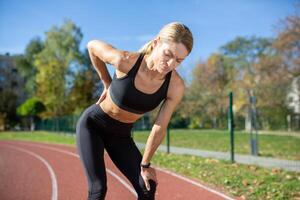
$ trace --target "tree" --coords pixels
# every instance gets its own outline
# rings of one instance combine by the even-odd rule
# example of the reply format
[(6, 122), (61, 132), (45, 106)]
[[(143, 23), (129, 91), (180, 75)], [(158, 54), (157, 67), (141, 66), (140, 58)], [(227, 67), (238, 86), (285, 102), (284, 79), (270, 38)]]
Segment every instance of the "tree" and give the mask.
[(34, 66), (34, 61), (37, 54), (41, 52), (43, 50), (44, 46), (43, 42), (38, 37), (33, 39), (32, 39), (26, 47), (24, 55), (20, 55), (15, 58), (16, 64), (17, 69), (20, 74), (25, 80), (25, 89), (29, 97), (35, 95), (36, 93), (36, 79), (37, 69), (35, 65)]
[(61, 116), (70, 113), (69, 106), (69, 93), (71, 89), (73, 81), (73, 68), (76, 68), (82, 56), (79, 50), (79, 46), (82, 38), (82, 34), (79, 28), (71, 21), (67, 20), (61, 27), (54, 26), (47, 32), (43, 50), (36, 56), (34, 63), (37, 68), (36, 83), (37, 81), (37, 96), (44, 104), (47, 110), (43, 114), (44, 117), (48, 117)]
[[(294, 77), (299, 77), (300, 75), (300, 13), (299, 9), (294, 14), (287, 17), (278, 24), (277, 28), (278, 34), (277, 32), (277, 37), (273, 44), (273, 45), (280, 53), (282, 57), (282, 60), (286, 68), (290, 74)], [(300, 4), (296, 7), (300, 8)]]
[(8, 52), (6, 55), (0, 55), (0, 124), (1, 130), (8, 129), (14, 126), (19, 121), (15, 112), (17, 106), (22, 102), (25, 97), (25, 94), (23, 90), (24, 80), (20, 75), (15, 65), (15, 56), (10, 56)]
[(32, 98), (28, 99), (22, 104), (17, 108), (17, 113), (18, 115), (28, 117), (30, 120), (30, 129), (32, 132), (35, 128), (34, 119), (37, 115), (45, 110), (45, 107), (43, 103), (37, 99), (35, 98)]
[(98, 75), (94, 69), (91, 63), (88, 52), (86, 49), (82, 56), (81, 63), (79, 69), (74, 73), (74, 77), (72, 86), (70, 89), (69, 97), (70, 99), (70, 105), (74, 106), (69, 108), (71, 111), (72, 109), (74, 114), (78, 114), (87, 107), (92, 104), (92, 103), (97, 101), (103, 89), (103, 86), (101, 81), (100, 80)]
[(207, 126), (203, 123), (209, 119), (209, 124), (211, 121), (212, 126), (208, 125), (214, 128), (226, 126), (226, 122), (221, 119), (226, 119), (226, 115), (228, 104), (227, 96), (233, 83), (232, 81), (235, 74), (234, 68), (231, 65), (230, 60), (225, 57), (218, 54), (212, 54), (205, 63), (200, 63), (195, 67), (193, 75), (193, 80), (190, 86), (187, 91), (186, 95), (184, 99), (184, 105), (182, 110), (185, 110), (186, 114), (188, 113), (191, 118), (191, 128), (199, 127), (201, 123), (204, 126)]
[(11, 90), (4, 90), (0, 91), (0, 130), (4, 130), (8, 128), (8, 127), (11, 123), (12, 122), (16, 121), (16, 116), (15, 111), (17, 103), (17, 95)]
[(238, 72), (236, 79), (236, 83), (239, 87), (235, 93), (237, 94), (238, 98), (238, 102), (243, 102), (246, 104), (238, 106), (244, 109), (242, 112), (246, 119), (246, 129), (249, 130), (251, 125), (249, 115), (246, 108), (250, 106), (249, 99), (255, 96), (258, 101), (260, 100), (257, 93), (257, 89), (260, 83), (258, 78), (260, 72), (253, 66), (261, 61), (259, 60), (266, 56), (271, 56), (276, 54), (276, 52), (272, 46), (272, 39), (266, 38), (260, 38), (253, 36), (248, 38), (244, 37), (238, 37), (221, 47), (221, 54), (229, 57), (232, 61), (233, 66)]
[[(218, 54), (212, 54), (206, 62), (199, 63), (194, 70), (192, 83), (188, 89), (184, 101), (184, 105), (181, 107), (182, 113), (189, 114), (192, 118), (191, 122), (195, 128), (208, 119), (210, 124), (212, 121), (212, 127), (226, 127), (226, 123), (228, 102), (228, 95), (231, 90), (234, 94), (234, 110), (238, 119), (242, 116), (247, 119), (248, 115), (249, 98), (254, 95), (257, 100), (256, 106), (260, 112), (262, 123), (267, 127), (271, 127), (279, 124), (283, 125), (285, 114), (289, 111), (283, 103), (287, 92), (289, 79), (276, 50), (272, 45), (273, 39), (252, 37), (248, 38), (242, 37), (238, 37), (234, 40), (229, 42), (221, 48)], [(278, 110), (277, 114), (282, 113), (273, 117), (271, 110)]]
[[(299, 7), (300, 9), (300, 3), (296, 7), (296, 12), (293, 14), (288, 16), (284, 19), (279, 22), (277, 26), (277, 37), (273, 44), (274, 48), (280, 53), (278, 53), (281, 58), (281, 63), (285, 68), (287, 72), (287, 77), (291, 78), (290, 83), (291, 89), (289, 90), (291, 95), (295, 96), (293, 102), (300, 106), (300, 12)], [(291, 114), (296, 116), (298, 111), (295, 109)], [(297, 124), (299, 124), (299, 118), (294, 118), (298, 121)]]
[(291, 79), (288, 75), (288, 73), (282, 63), (281, 57), (276, 55), (274, 56), (265, 56), (260, 58), (260, 62), (253, 65), (253, 66), (258, 73), (256, 78), (258, 83), (255, 89), (258, 100), (257, 106), (260, 112), (260, 117), (262, 125), (265, 129), (276, 129), (285, 127), (286, 121), (286, 117), (289, 112), (289, 110), (286, 105), (286, 98), (290, 87)]

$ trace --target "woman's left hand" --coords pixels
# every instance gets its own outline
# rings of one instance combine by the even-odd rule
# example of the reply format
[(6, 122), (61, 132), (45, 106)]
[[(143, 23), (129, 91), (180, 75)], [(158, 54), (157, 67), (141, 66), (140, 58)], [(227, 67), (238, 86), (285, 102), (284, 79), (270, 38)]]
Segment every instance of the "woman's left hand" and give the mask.
[(96, 104), (99, 105), (106, 97), (108, 89), (106, 88), (104, 88), (102, 93)]
[(150, 191), (150, 187), (149, 180), (151, 179), (157, 183), (155, 184), (158, 184), (156, 176), (156, 172), (154, 168), (150, 167), (148, 168), (141, 168), (141, 175), (145, 183), (147, 190)]

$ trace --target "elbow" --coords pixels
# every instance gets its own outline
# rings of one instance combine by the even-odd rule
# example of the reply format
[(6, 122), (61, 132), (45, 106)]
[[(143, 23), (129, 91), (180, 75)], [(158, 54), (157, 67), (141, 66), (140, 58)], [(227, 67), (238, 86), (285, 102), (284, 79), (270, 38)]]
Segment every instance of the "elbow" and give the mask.
[(92, 40), (88, 42), (86, 46), (88, 50), (91, 50), (93, 47), (96, 41), (97, 40)]
[(161, 135), (164, 135), (165, 134), (167, 130), (167, 126), (163, 126), (155, 124), (152, 128), (152, 131), (157, 133)]
[(99, 40), (93, 39), (94, 40), (90, 40), (87, 44), (87, 46), (86, 44), (87, 49), (92, 50), (90, 49), (95, 49), (95, 47), (103, 46), (104, 42), (103, 42)]

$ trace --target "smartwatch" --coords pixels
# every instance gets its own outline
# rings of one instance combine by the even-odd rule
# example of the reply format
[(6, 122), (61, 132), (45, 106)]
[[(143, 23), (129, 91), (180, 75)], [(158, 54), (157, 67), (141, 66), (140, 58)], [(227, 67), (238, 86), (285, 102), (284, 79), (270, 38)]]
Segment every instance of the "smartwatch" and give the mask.
[(149, 168), (151, 164), (150, 162), (147, 164), (142, 164), (141, 162), (140, 166), (143, 168)]

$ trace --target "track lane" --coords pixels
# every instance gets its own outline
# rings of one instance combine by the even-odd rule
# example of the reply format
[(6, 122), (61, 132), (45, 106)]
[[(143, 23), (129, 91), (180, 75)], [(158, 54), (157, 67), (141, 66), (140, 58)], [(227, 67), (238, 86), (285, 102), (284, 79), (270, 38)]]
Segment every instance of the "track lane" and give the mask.
[(51, 185), (53, 184), (50, 176), (49, 171), (43, 162), (30, 154), (0, 143), (0, 199), (7, 200), (31, 200), (50, 199), (53, 195), (53, 191)]
[[(74, 199), (87, 199), (87, 181), (82, 167), (78, 156), (71, 156), (65, 153), (62, 153), (58, 151), (53, 151), (53, 149), (45, 148), (38, 147), (38, 145), (42, 146), (46, 144), (38, 143), (21, 142), (5, 142), (6, 144), (15, 146), (23, 148), (27, 150), (32, 151), (47, 159), (47, 160), (52, 166), (54, 170), (57, 177), (58, 188), (59, 192), (59, 199), (63, 200)], [(129, 200), (135, 199), (135, 196), (125, 187), (113, 176), (108, 173), (108, 179), (107, 183), (109, 189), (106, 198), (108, 200), (123, 199), (124, 197)], [(1, 140), (0, 144), (4, 142)], [(70, 151), (69, 152), (77, 155)], [(50, 185), (47, 186), (50, 187)]]
[[(156, 167), (159, 183), (156, 198), (157, 196), (157, 200), (168, 199), (168, 200), (191, 199), (195, 199), (195, 197), (201, 199), (206, 199), (217, 200), (226, 199), (230, 200), (234, 199), (216, 190), (202, 184), (195, 180), (189, 179), (185, 177), (175, 174), (167, 170), (162, 169)], [(72, 146), (42, 143), (30, 142), (24, 142), (28, 145), (36, 145), (37, 148), (40, 144), (40, 148), (48, 148), (48, 150), (56, 151), (57, 152), (62, 151), (66, 151), (63, 153), (67, 156), (68, 152), (73, 154), (73, 157), (78, 157), (76, 149)], [(107, 155), (105, 153), (105, 158), (106, 166), (111, 172), (120, 177), (125, 182), (129, 185), (127, 188), (123, 186), (125, 193), (121, 192), (122, 196), (121, 200), (125, 198), (123, 195), (127, 193), (131, 193), (126, 199), (136, 199), (133, 194), (133, 193), (129, 188), (133, 190), (129, 182), (114, 165)], [(121, 199), (114, 197), (109, 197), (110, 194), (114, 194), (119, 193), (113, 184), (108, 186), (107, 199)], [(20, 143), (25, 143), (21, 142), (17, 141)], [(110, 178), (108, 178), (109, 183)]]

